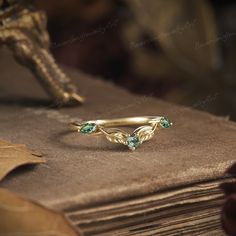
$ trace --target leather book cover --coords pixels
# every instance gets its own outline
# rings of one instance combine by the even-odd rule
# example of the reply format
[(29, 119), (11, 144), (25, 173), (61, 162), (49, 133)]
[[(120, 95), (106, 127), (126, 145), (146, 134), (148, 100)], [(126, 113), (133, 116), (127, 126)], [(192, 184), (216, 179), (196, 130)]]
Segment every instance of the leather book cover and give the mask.
[[(16, 63), (8, 53), (1, 51), (0, 108), (0, 138), (17, 143), (23, 143), (32, 149), (44, 153), (47, 163), (31, 168), (20, 169), (7, 177), (0, 185), (13, 191), (21, 194), (52, 208), (66, 212), (74, 224), (83, 229), (86, 235), (117, 235), (146, 235), (153, 230), (161, 230), (158, 235), (175, 235), (174, 225), (186, 224), (186, 236), (193, 219), (199, 227), (205, 228), (205, 232), (214, 232), (219, 226), (219, 221), (217, 213), (222, 200), (222, 194), (217, 185), (226, 177), (225, 170), (235, 161), (236, 145), (236, 125), (225, 118), (216, 117), (212, 115), (189, 108), (167, 103), (151, 97), (134, 95), (110, 83), (97, 78), (92, 78), (76, 71), (67, 68), (66, 72), (73, 78), (83, 96), (87, 98), (86, 102), (83, 106), (56, 109), (50, 106), (50, 102), (30, 72)], [(125, 146), (110, 143), (103, 137), (96, 137), (84, 136), (69, 131), (67, 123), (75, 119), (97, 119), (136, 116), (145, 116), (148, 115), (167, 116), (174, 124), (170, 129), (162, 130), (155, 135), (153, 139), (141, 145), (137, 150), (132, 152)]]

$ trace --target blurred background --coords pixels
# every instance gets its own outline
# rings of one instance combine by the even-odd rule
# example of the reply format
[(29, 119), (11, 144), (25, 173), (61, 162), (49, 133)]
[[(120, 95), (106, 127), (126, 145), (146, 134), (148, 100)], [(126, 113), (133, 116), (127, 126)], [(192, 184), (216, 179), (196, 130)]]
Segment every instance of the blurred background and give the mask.
[(198, 109), (208, 111), (216, 115), (227, 116), (231, 119), (236, 121), (236, 82), (235, 78), (236, 72), (236, 2), (231, 0), (226, 1), (222, 0), (144, 0), (52, 0), (48, 1), (36, 0), (37, 7), (45, 10), (48, 16), (48, 29), (51, 39), (51, 50), (56, 59), (60, 63), (113, 82), (118, 85), (134, 93), (156, 97), (167, 101), (185, 105)]

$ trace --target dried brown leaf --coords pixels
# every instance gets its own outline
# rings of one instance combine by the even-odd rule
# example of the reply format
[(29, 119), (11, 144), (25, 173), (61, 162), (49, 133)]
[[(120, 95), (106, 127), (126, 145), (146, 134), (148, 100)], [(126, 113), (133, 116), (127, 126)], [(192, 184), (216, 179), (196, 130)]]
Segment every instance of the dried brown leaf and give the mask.
[(63, 215), (46, 208), (32, 201), (19, 196), (5, 189), (0, 189), (0, 234), (5, 236), (9, 235), (26, 236), (26, 235), (33, 236), (74, 236), (78, 235), (73, 227), (69, 223)]
[(23, 165), (30, 164), (36, 164), (45, 163), (45, 159), (41, 158), (42, 154), (35, 153), (28, 149), (25, 145), (21, 144), (15, 144), (2, 140), (0, 140), (0, 180), (2, 180), (9, 172), (18, 167)]

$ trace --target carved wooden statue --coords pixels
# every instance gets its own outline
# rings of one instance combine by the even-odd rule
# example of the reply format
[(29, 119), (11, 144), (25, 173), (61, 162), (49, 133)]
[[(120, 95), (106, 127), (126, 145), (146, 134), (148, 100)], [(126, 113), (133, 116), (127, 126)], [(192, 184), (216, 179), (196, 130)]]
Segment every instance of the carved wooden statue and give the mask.
[(22, 64), (30, 68), (44, 88), (57, 104), (61, 104), (65, 105), (73, 103), (82, 103), (84, 99), (78, 94), (75, 86), (71, 82), (70, 78), (61, 71), (49, 51), (49, 37), (46, 28), (46, 16), (44, 12), (35, 9), (32, 1), (28, 0), (16, 1), (18, 0), (0, 0), (0, 44), (5, 44), (12, 50), (16, 59)]

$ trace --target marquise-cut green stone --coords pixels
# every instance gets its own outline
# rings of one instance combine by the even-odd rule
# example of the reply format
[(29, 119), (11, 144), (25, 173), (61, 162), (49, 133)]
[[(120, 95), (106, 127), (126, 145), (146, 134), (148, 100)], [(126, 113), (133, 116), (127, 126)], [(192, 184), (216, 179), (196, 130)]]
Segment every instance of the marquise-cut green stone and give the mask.
[(96, 132), (97, 126), (95, 123), (87, 123), (83, 125), (80, 130), (80, 133), (85, 134), (90, 134), (94, 132), (95, 130)]
[(164, 117), (163, 117), (160, 122), (160, 125), (164, 128), (169, 128), (172, 124), (169, 119), (168, 119)]
[(127, 139), (127, 143), (128, 147), (132, 150), (134, 150), (139, 146), (140, 142), (138, 137), (136, 136), (129, 136)]

